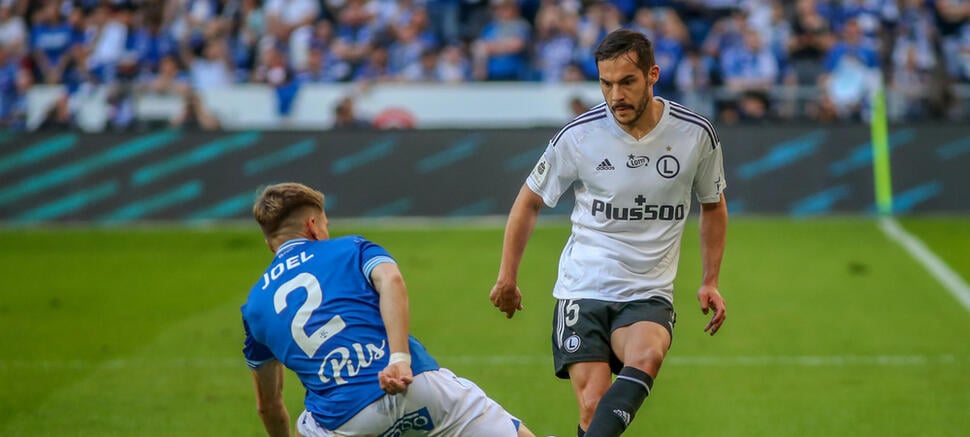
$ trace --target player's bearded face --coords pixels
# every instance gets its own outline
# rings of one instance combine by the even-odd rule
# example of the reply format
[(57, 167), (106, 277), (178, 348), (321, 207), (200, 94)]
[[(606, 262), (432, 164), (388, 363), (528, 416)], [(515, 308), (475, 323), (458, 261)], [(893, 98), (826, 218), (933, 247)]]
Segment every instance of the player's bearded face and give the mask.
[(636, 124), (645, 111), (652, 98), (652, 94), (645, 75), (636, 64), (636, 55), (628, 55), (609, 60), (602, 60), (598, 64), (602, 92), (616, 121), (622, 125), (630, 126)]

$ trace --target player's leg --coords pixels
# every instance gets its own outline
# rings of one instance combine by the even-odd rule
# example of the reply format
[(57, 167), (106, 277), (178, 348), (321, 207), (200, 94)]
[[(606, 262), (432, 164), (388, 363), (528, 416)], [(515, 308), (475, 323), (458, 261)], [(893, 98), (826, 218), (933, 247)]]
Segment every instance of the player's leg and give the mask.
[(586, 433), (593, 419), (594, 413), (601, 398), (609, 388), (611, 383), (611, 372), (609, 364), (605, 362), (581, 362), (570, 365), (568, 369), (570, 379), (577, 402), (579, 415), (579, 428), (576, 434), (581, 437)]
[(534, 433), (529, 429), (526, 427), (524, 423), (520, 423), (519, 428), (517, 432), (517, 437), (536, 437)]
[(487, 395), (483, 390), (470, 380), (457, 376), (448, 369), (443, 368), (436, 371), (424, 372), (418, 376), (425, 376), (422, 385), (417, 385), (417, 376), (414, 384), (408, 388), (407, 397), (409, 404), (414, 403), (425, 406), (433, 422), (429, 436), (522, 437), (535, 437), (520, 421)]
[(578, 435), (582, 436), (590, 423), (600, 398), (610, 386), (611, 376), (610, 360), (613, 355), (609, 344), (610, 320), (610, 303), (596, 300), (582, 299), (580, 300), (558, 300), (553, 319), (553, 356), (557, 378), (570, 378), (577, 401), (579, 413)]
[(617, 328), (611, 333), (611, 342), (614, 352), (623, 364), (616, 379), (603, 396), (594, 414), (594, 418), (588, 430), (591, 435), (607, 437), (620, 435), (630, 424), (645, 399), (649, 394), (667, 351), (671, 345), (674, 316), (672, 308), (666, 301), (658, 300), (627, 303), (616, 317)]

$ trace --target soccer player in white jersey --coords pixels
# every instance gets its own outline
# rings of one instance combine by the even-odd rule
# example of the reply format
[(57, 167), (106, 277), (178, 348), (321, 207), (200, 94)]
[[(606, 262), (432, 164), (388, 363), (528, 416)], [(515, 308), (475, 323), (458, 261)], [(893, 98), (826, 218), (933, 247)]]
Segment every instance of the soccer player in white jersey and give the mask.
[[(595, 52), (600, 82), (605, 102), (572, 120), (555, 135), (516, 198), (508, 218), (498, 279), (490, 294), (491, 302), (510, 318), (522, 307), (517, 278), (522, 256), (542, 205), (554, 207), (565, 190), (572, 186), (576, 201), (571, 215), (572, 231), (560, 258), (558, 276), (553, 293), (557, 300), (554, 318), (553, 347), (556, 376), (570, 379), (579, 405), (579, 436), (606, 437), (622, 434), (649, 393), (671, 343), (674, 323), (673, 285), (680, 252), (680, 243), (693, 192), (700, 203), (700, 244), (704, 274), (697, 294), (702, 312), (714, 314), (704, 330), (714, 335), (725, 320), (726, 306), (717, 288), (725, 241), (727, 215), (721, 145), (710, 122), (675, 102), (652, 96), (661, 69), (655, 64), (652, 44), (642, 33), (619, 29), (606, 36)], [(611, 385), (611, 372), (619, 375)]]
[(302, 184), (287, 183), (268, 186), (254, 203), (253, 212), (275, 257), (253, 287), (242, 310), (246, 344), (243, 350), (254, 379), (259, 414), (269, 436), (290, 436), (290, 422), (282, 397), (284, 366), (295, 372), (306, 390), (304, 411), (297, 420), (297, 432), (306, 437), (427, 435), (436, 436), (505, 437), (535, 437), (531, 432), (474, 384), (439, 366), (420, 342), (408, 334), (409, 307), (406, 287), (395, 261), (385, 249), (357, 235), (330, 239), (322, 194)]

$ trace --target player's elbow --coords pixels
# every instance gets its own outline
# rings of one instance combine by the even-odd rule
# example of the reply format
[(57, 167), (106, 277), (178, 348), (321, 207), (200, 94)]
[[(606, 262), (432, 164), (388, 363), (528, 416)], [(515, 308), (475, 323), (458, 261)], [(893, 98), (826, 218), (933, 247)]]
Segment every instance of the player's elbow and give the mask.
[(282, 415), (285, 408), (282, 398), (277, 399), (260, 399), (257, 403), (257, 412), (259, 416), (265, 420), (278, 418)]

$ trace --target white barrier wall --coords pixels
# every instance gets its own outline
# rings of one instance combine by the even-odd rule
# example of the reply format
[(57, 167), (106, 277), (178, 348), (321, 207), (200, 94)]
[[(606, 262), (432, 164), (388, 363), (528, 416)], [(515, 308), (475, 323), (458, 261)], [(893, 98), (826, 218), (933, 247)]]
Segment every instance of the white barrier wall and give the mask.
[[(457, 85), (433, 84), (383, 84), (365, 88), (357, 84), (312, 84), (302, 86), (295, 99), (291, 113), (286, 118), (279, 115), (276, 91), (271, 87), (255, 84), (247, 84), (200, 92), (204, 105), (217, 116), (225, 129), (326, 129), (332, 126), (335, 106), (345, 96), (354, 97), (356, 114), (370, 120), (389, 108), (403, 109), (412, 115), (418, 128), (466, 128), (552, 126), (560, 125), (573, 117), (569, 104), (573, 97), (579, 96), (590, 106), (603, 100), (596, 82), (561, 84), (517, 83), (468, 83)], [(108, 117), (106, 92), (100, 91), (73, 98), (78, 123), (85, 131), (98, 131), (106, 128)], [(136, 97), (135, 112), (143, 119), (168, 120), (183, 108), (182, 98), (175, 96), (144, 95)], [(28, 128), (35, 129), (43, 121), (44, 116), (64, 90), (58, 86), (35, 86), (28, 95)]]

